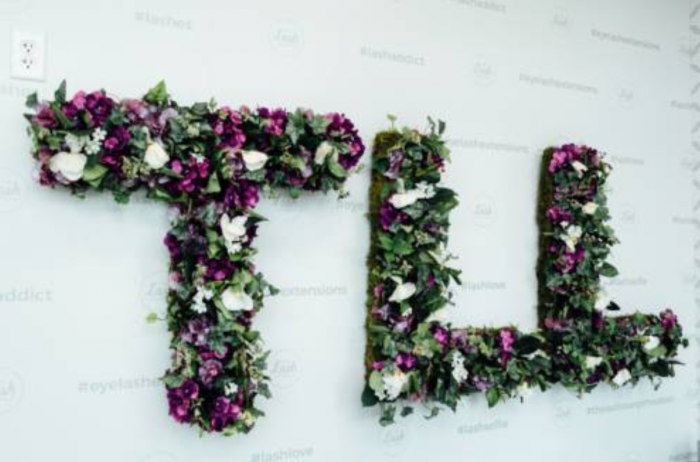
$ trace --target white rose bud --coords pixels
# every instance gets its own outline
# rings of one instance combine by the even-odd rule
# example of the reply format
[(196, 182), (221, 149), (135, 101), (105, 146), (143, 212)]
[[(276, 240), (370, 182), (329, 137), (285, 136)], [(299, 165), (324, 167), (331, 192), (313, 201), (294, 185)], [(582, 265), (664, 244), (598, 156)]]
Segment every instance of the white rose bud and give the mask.
[(246, 224), (248, 217), (247, 215), (238, 216), (231, 219), (227, 214), (222, 214), (220, 221), (220, 227), (224, 237), (227, 242), (235, 242), (240, 240), (247, 233)]
[(644, 348), (646, 351), (650, 351), (655, 349), (656, 348), (660, 345), (660, 339), (656, 336), (650, 336), (644, 344)]
[(242, 154), (243, 160), (246, 166), (249, 171), (255, 171), (259, 170), (264, 167), (269, 157), (265, 153), (258, 151), (243, 151)]
[(153, 142), (148, 145), (146, 150), (144, 159), (148, 166), (155, 170), (159, 169), (166, 165), (170, 158), (168, 154), (160, 143)]
[(229, 287), (223, 293), (221, 297), (222, 302), (227, 309), (232, 312), (241, 311), (251, 311), (254, 307), (254, 301), (249, 295), (242, 291), (237, 291)]
[(603, 359), (599, 357), (590, 356), (586, 356), (586, 368), (589, 369), (593, 369), (600, 365), (603, 361)]
[(586, 214), (591, 215), (595, 214), (598, 208), (598, 204), (597, 204), (593, 202), (588, 202), (583, 206), (582, 211)]
[(632, 377), (628, 369), (627, 370), (626, 368), (619, 371), (612, 380), (614, 384), (618, 386), (619, 387), (621, 387), (629, 381)]
[(59, 173), (69, 181), (77, 181), (82, 178), (87, 160), (87, 158), (84, 154), (61, 152), (50, 158), (49, 167), (52, 172)]
[(407, 282), (409, 283), (403, 283), (398, 285), (391, 296), (389, 301), (396, 302), (400, 302), (409, 298), (416, 292), (416, 287), (413, 283)]
[(323, 141), (318, 147), (315, 152), (315, 162), (317, 165), (321, 165), (326, 161), (324, 160), (336, 150), (331, 143), (327, 141)]

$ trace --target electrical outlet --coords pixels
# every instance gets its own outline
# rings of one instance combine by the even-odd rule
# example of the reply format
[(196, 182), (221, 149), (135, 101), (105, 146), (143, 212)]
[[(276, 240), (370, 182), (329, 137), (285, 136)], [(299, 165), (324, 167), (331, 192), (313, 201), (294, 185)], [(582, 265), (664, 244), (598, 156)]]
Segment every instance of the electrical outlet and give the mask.
[(46, 40), (44, 34), (19, 31), (13, 31), (12, 36), (11, 61), (11, 75), (13, 79), (43, 81), (45, 76)]

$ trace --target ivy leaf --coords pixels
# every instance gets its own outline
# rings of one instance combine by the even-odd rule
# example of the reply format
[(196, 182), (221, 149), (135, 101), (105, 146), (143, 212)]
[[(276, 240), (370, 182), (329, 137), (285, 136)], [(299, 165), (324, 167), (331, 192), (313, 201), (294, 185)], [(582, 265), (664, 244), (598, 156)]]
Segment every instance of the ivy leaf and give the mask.
[(168, 101), (169, 97), (166, 86), (165, 82), (161, 80), (155, 87), (148, 91), (144, 98), (145, 101), (158, 106), (164, 106)]
[(83, 176), (83, 180), (90, 184), (92, 186), (96, 188), (100, 185), (101, 181), (108, 171), (108, 168), (100, 164), (95, 164), (95, 165), (88, 167), (84, 170)]
[(328, 165), (330, 172), (335, 176), (339, 178), (345, 178), (347, 175), (347, 171), (340, 164), (338, 160), (339, 153), (336, 150), (330, 158)]
[(617, 276), (619, 274), (617, 269), (612, 265), (606, 262), (602, 265), (600, 272), (602, 274), (600, 275), (610, 278)]
[(361, 399), (363, 407), (370, 407), (375, 405), (379, 403), (377, 396), (370, 386), (366, 385), (363, 390)]
[(211, 193), (216, 193), (221, 191), (221, 186), (218, 177), (219, 176), (215, 173), (210, 176), (206, 188), (206, 192)]
[(374, 370), (370, 375), (368, 383), (369, 388), (373, 391), (376, 396), (383, 396), (384, 391), (384, 387), (382, 377), (379, 371)]
[(486, 394), (487, 401), (489, 407), (493, 407), (498, 403), (500, 396), (500, 395), (498, 391), (495, 387), (489, 389)]
[(29, 94), (26, 99), (26, 106), (30, 108), (35, 108), (38, 104), (38, 96), (36, 92), (32, 92), (34, 93)]
[(169, 375), (167, 375), (161, 379), (166, 386), (170, 388), (180, 387), (185, 380), (185, 378), (181, 376)]
[(520, 338), (515, 342), (514, 346), (518, 353), (522, 355), (527, 355), (533, 353), (539, 349), (542, 343), (537, 337), (531, 335), (527, 335)]
[(63, 80), (60, 85), (58, 89), (56, 90), (54, 94), (54, 98), (56, 103), (61, 104), (65, 103), (66, 99), (66, 82), (67, 81)]

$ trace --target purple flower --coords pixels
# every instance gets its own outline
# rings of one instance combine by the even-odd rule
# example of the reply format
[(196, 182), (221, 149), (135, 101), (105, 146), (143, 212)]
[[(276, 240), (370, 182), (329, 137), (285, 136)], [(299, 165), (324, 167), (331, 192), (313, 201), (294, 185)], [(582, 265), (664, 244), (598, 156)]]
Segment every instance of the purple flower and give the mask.
[(222, 107), (212, 121), (213, 132), (220, 136), (220, 146), (237, 149), (242, 147), (246, 140), (246, 137), (240, 127), (242, 124), (242, 119), (240, 113), (234, 111), (227, 107)]
[(661, 316), (662, 325), (666, 330), (670, 330), (678, 324), (678, 317), (674, 314), (672, 310), (667, 309), (661, 313), (660, 318)]
[(385, 177), (395, 180), (399, 177), (399, 174), (401, 166), (405, 157), (404, 153), (400, 151), (392, 151), (389, 155), (389, 168), (384, 174)]
[(504, 329), (499, 332), (499, 341), (501, 353), (501, 362), (505, 365), (510, 358), (513, 352), (513, 344), (516, 342), (511, 331), (507, 329)]
[(565, 320), (548, 317), (544, 321), (544, 325), (546, 329), (552, 330), (558, 332), (565, 330), (567, 326), (567, 324)]
[(384, 366), (384, 363), (381, 361), (373, 361), (371, 366), (373, 371), (374, 370), (379, 371), (383, 370)]
[(179, 387), (169, 388), (167, 394), (169, 406), (169, 413), (177, 422), (182, 423), (190, 422), (192, 417), (192, 407), (191, 409), (192, 400), (198, 399), (199, 395), (199, 386), (193, 379), (188, 379)]
[(387, 232), (396, 222), (401, 223), (406, 221), (407, 215), (403, 212), (393, 206), (389, 201), (385, 201), (381, 206), (379, 210), (379, 222), (383, 229)]
[(554, 224), (559, 224), (563, 222), (571, 222), (573, 218), (572, 214), (558, 206), (554, 206), (548, 209), (546, 213), (546, 217)]
[(104, 146), (107, 151), (117, 151), (122, 150), (127, 147), (131, 137), (130, 133), (123, 127), (121, 126), (115, 129), (109, 134), (107, 138), (104, 142)]
[(34, 119), (35, 123), (44, 128), (56, 128), (58, 125), (53, 111), (49, 105), (45, 104), (41, 104), (37, 113)]
[(168, 233), (164, 239), (164, 243), (168, 250), (170, 254), (171, 259), (175, 260), (179, 260), (181, 254), (180, 245), (178, 239), (172, 233)]
[(568, 153), (561, 149), (555, 151), (551, 159), (548, 169), (550, 173), (554, 173), (560, 169), (563, 166), (570, 161), (570, 157)]
[(444, 328), (438, 326), (434, 328), (433, 335), (433, 336), (438, 343), (443, 346), (445, 346), (449, 344), (449, 332)]
[(243, 209), (247, 209), (255, 207), (259, 200), (259, 192), (256, 184), (244, 179), (242, 179), (228, 187), (224, 200), (226, 207), (235, 207)]
[(484, 392), (488, 390), (490, 387), (490, 383), (484, 379), (478, 376), (475, 376), (473, 380), (474, 385), (480, 392)]
[(203, 318), (197, 318), (189, 321), (185, 330), (181, 334), (182, 339), (186, 342), (194, 345), (200, 347), (207, 345), (207, 337), (212, 328), (211, 323), (208, 319), (201, 317)]
[(413, 354), (407, 353), (400, 353), (397, 357), (395, 363), (401, 370), (405, 372), (415, 367), (417, 363), (417, 358)]
[(582, 245), (577, 245), (573, 253), (567, 250), (560, 261), (558, 261), (558, 266), (563, 273), (567, 273), (573, 270), (578, 264), (584, 260), (585, 256), (585, 251)]
[(213, 404), (211, 412), (211, 425), (213, 430), (218, 432), (222, 431), (239, 417), (241, 409), (238, 405), (231, 402), (229, 398), (223, 397), (218, 397)]
[(202, 364), (199, 369), (199, 374), (200, 378), (204, 384), (208, 385), (212, 383), (223, 371), (223, 367), (220, 361), (213, 359), (205, 360)]
[(92, 125), (98, 127), (102, 126), (111, 113), (115, 102), (101, 91), (96, 91), (85, 96), (85, 109), (88, 111)]

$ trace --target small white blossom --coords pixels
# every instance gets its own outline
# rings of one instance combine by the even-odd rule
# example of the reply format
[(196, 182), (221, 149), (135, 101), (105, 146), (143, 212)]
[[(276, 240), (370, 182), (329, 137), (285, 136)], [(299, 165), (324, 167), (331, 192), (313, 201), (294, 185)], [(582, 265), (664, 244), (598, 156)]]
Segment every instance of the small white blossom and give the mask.
[(400, 209), (411, 205), (417, 201), (423, 199), (428, 199), (434, 197), (435, 193), (435, 189), (433, 185), (425, 182), (422, 182), (415, 186), (417, 188), (407, 191), (400, 191), (394, 194), (389, 200), (390, 202), (395, 208)]
[(597, 367), (603, 362), (603, 358), (599, 357), (591, 356), (587, 356), (586, 359), (586, 368), (589, 369), (593, 369)]
[(227, 396), (231, 396), (236, 395), (239, 389), (239, 387), (236, 383), (230, 382), (232, 383), (227, 384), (224, 389), (225, 393)]
[(533, 391), (531, 386), (527, 382), (523, 382), (517, 386), (517, 395), (522, 398), (526, 398), (532, 395)]
[(331, 143), (327, 141), (323, 141), (318, 147), (315, 152), (315, 164), (320, 165), (324, 163), (326, 158), (330, 155), (334, 153), (335, 149)]
[(579, 161), (573, 161), (571, 165), (578, 174), (579, 176), (583, 176), (581, 175), (589, 169), (584, 164)]
[(465, 367), (465, 359), (463, 355), (458, 351), (453, 353), (451, 364), (452, 368), (452, 376), (458, 384), (461, 384), (467, 380), (470, 375)]
[(628, 369), (627, 370), (626, 368), (619, 371), (618, 372), (612, 380), (614, 384), (620, 387), (627, 383), (632, 377)]
[(599, 206), (594, 202), (588, 202), (582, 207), (582, 211), (587, 215), (591, 215), (595, 214)]
[(92, 136), (89, 141), (86, 142), (84, 147), (86, 155), (92, 155), (96, 154), (101, 150), (102, 144), (107, 135), (106, 131), (98, 127), (92, 134)]
[(75, 135), (71, 133), (67, 133), (65, 139), (65, 143), (71, 153), (81, 153), (84, 147), (88, 140), (88, 137), (80, 137)]
[(574, 251), (576, 246), (578, 243), (582, 235), (582, 228), (576, 225), (568, 227), (567, 232), (563, 239), (567, 247), (570, 251)]
[(660, 341), (659, 337), (655, 336), (649, 336), (644, 344), (644, 348), (646, 351), (650, 351), (655, 349), (656, 348), (660, 345)]
[(400, 395), (408, 381), (408, 375), (398, 369), (397, 369), (393, 373), (385, 374), (382, 378), (384, 392), (387, 400), (394, 400)]

